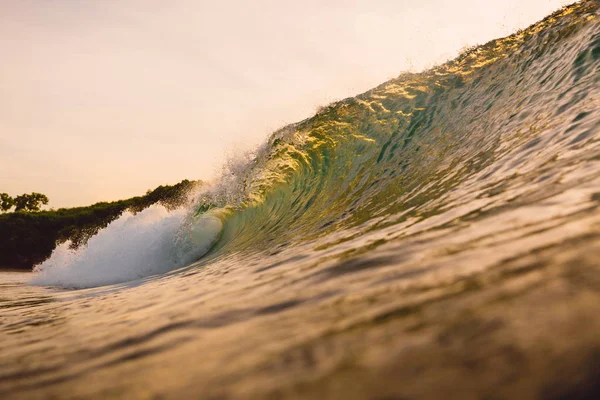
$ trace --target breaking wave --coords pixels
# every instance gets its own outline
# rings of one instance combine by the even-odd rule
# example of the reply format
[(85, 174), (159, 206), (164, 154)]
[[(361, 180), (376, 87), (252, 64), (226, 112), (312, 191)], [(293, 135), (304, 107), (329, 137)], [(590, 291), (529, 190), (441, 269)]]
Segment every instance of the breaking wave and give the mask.
[(69, 241), (59, 245), (50, 258), (35, 268), (36, 275), (30, 282), (35, 285), (41, 285), (80, 288), (108, 285), (142, 278), (167, 272), (186, 265), (204, 255), (217, 239), (222, 227), (221, 221), (217, 218), (205, 216), (191, 224), (186, 219), (187, 214), (184, 210), (168, 211), (163, 206), (153, 206), (134, 215), (128, 211), (90, 239), (85, 247), (73, 250)]

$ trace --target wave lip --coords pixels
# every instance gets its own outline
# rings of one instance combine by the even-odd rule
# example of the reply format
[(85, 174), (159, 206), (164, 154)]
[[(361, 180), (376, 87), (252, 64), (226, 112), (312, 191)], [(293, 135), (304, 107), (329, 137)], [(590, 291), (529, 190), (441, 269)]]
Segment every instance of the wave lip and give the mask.
[(89, 240), (85, 247), (75, 250), (70, 249), (70, 242), (63, 243), (57, 247), (49, 259), (35, 267), (36, 276), (28, 283), (39, 286), (53, 286), (69, 288), (87, 288), (121, 283), (164, 273), (187, 265), (207, 253), (219, 237), (223, 225), (218, 218), (211, 216), (202, 217), (190, 223), (187, 218), (187, 212), (183, 210), (168, 212), (163, 206), (154, 206), (134, 215), (128, 211)]

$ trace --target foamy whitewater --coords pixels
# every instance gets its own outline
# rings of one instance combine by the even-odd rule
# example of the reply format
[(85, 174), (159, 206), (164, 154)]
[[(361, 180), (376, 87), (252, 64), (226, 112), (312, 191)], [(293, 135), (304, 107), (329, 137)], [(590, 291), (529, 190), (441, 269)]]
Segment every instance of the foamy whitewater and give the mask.
[(135, 215), (127, 212), (96, 235), (91, 238), (85, 247), (75, 250), (71, 249), (71, 242), (62, 243), (55, 250), (50, 258), (35, 268), (36, 276), (29, 282), (35, 285), (74, 288), (81, 288), (99, 286), (129, 281), (167, 272), (185, 266), (201, 257), (209, 250), (221, 231), (222, 223), (218, 218), (205, 217), (195, 222), (192, 227), (186, 218), (187, 213), (183, 210), (168, 212), (163, 206), (153, 206)]
[(600, 399), (600, 68), (600, 4), (587, 0), (562, 10), (523, 31), (470, 50), (450, 62), (419, 74), (404, 74), (365, 93), (324, 107), (314, 116), (276, 131), (256, 152), (229, 164), (221, 180), (200, 194), (191, 208), (168, 212), (158, 205), (137, 214), (126, 213), (73, 252), (65, 242), (33, 274), (0, 272), (0, 399), (264, 399)]

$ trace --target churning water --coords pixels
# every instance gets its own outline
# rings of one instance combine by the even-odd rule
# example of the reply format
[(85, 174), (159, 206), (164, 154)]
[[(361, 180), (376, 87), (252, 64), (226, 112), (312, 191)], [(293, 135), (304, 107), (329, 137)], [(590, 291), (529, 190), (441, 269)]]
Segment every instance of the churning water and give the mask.
[(35, 274), (5, 273), (0, 276), (0, 398), (160, 398), (531, 399), (593, 399), (600, 394), (600, 4), (589, 0), (567, 8), (524, 31), (467, 52), (454, 61), (419, 74), (405, 74), (366, 93), (325, 107), (311, 118), (278, 131), (247, 162), (233, 166), (220, 183), (201, 195), (192, 210), (169, 213), (157, 206), (136, 215), (125, 214), (74, 254), (61, 245)]

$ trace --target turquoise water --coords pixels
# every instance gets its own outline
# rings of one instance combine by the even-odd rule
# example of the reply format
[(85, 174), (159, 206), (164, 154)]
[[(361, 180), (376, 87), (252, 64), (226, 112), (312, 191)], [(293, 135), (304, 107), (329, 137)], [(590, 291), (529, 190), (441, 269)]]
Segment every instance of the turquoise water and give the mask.
[(202, 194), (190, 212), (152, 209), (140, 215), (124, 215), (74, 256), (60, 249), (35, 274), (11, 273), (0, 274), (0, 398), (337, 398), (360, 399), (593, 399), (600, 393), (600, 272), (600, 31), (598, 2), (584, 1), (516, 34), (469, 51), (454, 61), (419, 74), (405, 74), (361, 95), (324, 107), (313, 117), (276, 132), (251, 158), (232, 165), (219, 184)]

